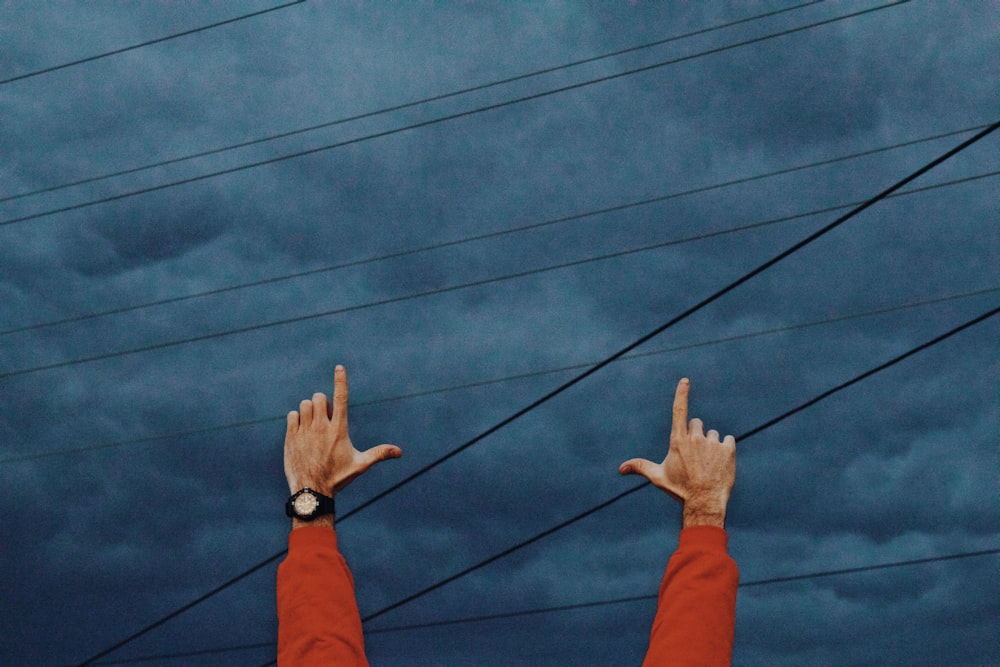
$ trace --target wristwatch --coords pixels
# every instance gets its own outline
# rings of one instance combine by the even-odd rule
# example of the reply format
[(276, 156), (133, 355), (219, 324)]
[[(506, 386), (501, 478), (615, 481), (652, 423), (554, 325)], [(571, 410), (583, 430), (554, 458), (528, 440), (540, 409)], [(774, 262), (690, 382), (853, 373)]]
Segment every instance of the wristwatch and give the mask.
[(335, 510), (334, 498), (324, 495), (310, 488), (306, 487), (291, 495), (286, 503), (285, 511), (287, 516), (291, 518), (296, 518), (303, 521), (311, 521), (317, 517), (329, 514), (334, 514)]

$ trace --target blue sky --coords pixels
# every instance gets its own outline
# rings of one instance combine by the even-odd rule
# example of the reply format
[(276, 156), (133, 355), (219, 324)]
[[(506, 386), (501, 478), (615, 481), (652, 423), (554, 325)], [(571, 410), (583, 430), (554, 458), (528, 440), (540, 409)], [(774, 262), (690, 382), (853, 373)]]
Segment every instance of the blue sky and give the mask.
[[(0, 378), (0, 613), (6, 621), (0, 663), (72, 665), (114, 644), (285, 548), (281, 454), (284, 414), (315, 391), (330, 391), (335, 363), (350, 374), (352, 437), (359, 447), (393, 441), (405, 455), (372, 471), (337, 498), (347, 513), (693, 306), (1000, 118), (996, 4), (913, 1), (778, 36), (780, 32), (883, 6), (878, 3), (300, 3), (258, 16), (36, 76), (23, 75), (277, 5), (9, 3), (0, 8)], [(595, 374), (339, 524), (341, 546), (354, 572), (362, 616), (373, 613), (635, 486), (615, 472), (624, 459), (663, 457), (673, 388), (682, 375), (692, 378), (692, 413), (724, 433), (741, 434), (998, 306), (1000, 299), (999, 133), (994, 133)], [(738, 444), (738, 476), (729, 516), (730, 545), (744, 582), (954, 555), (958, 559), (746, 588), (739, 593), (735, 664), (987, 664), (1000, 662), (997, 555), (968, 555), (998, 548), (998, 318), (992, 317)], [(676, 540), (680, 510), (654, 489), (644, 489), (542, 540), (368, 623), (368, 630), (654, 594)], [(639, 664), (656, 606), (649, 600), (490, 621), (368, 634), (369, 658), (378, 665)], [(155, 664), (261, 664), (274, 654), (274, 568), (270, 565), (105, 658), (114, 662), (160, 655)]]

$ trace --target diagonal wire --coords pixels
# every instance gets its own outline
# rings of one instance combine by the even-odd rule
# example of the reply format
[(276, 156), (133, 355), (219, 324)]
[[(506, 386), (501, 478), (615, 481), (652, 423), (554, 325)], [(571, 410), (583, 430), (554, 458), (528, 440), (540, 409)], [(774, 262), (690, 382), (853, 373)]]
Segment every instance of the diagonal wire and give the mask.
[[(651, 484), (647, 481), (634, 486), (583, 512), (535, 535), (482, 561), (363, 617), (361, 622), (366, 623), (388, 612), (399, 608), (451, 583), (510, 555), (614, 504)], [(924, 343), (817, 396), (747, 432), (736, 436), (737, 442), (742, 442), (780, 422), (857, 383), (908, 358), (1000, 313), (1000, 307), (996, 307), (933, 339)], [(798, 580), (808, 577), (801, 576), (781, 577), (765, 580), (766, 584)], [(751, 582), (751, 585), (764, 585), (760, 582)], [(851, 568), (859, 571), (865, 568)]]
[[(644, 352), (634, 352), (624, 356), (618, 361), (629, 361), (715, 345), (762, 337), (857, 319), (892, 313), (950, 301), (993, 293), (1000, 291), (998, 286), (887, 307), (814, 321), (728, 336)], [(353, 407), (361, 407), (428, 396), (554, 374), (587, 368), (595, 364), (598, 360), (592, 360), (587, 362), (511, 375), (381, 398), (356, 403)], [(285, 419), (285, 414), (268, 420), (276, 421)], [(11, 460), (0, 460), (0, 464)]]
[[(1000, 291), (1000, 285), (988, 288), (833, 317), (825, 319), (712, 339), (644, 352), (635, 352), (623, 357), (618, 361), (628, 361), (714, 345), (762, 337), (830, 324), (886, 314), (993, 293)], [(141, 437), (100, 444), (7, 457), (0, 460), (0, 464), (16, 463), (159, 441), (190, 437), (268, 423), (276, 423), (285, 419), (285, 414), (202, 428)], [(352, 402), (353, 409), (447, 393), (588, 368), (598, 361), (591, 361), (469, 382), (419, 391), (387, 396), (364, 401)]]
[(899, 0), (895, 2), (855, 12), (696, 53), (609, 75), (451, 114), (318, 147), (242, 165), (83, 202), (1, 221), (0, 227), (38, 219), (133, 197), (178, 186), (202, 181), (224, 175), (236, 173), (371, 140), (394, 135), (485, 112), (515, 106), (523, 103), (654, 70), (671, 65), (789, 35), (904, 4), (912, 0)]
[(631, 209), (682, 197), (837, 163), (983, 129), (987, 125), (979, 125), (855, 153), (718, 183), (633, 201), (529, 224), (393, 252), (308, 270), (172, 297), (44, 322), (0, 330), (0, 337), (7, 335), (131, 312), (148, 308), (182, 302), (249, 288), (273, 284), (289, 280), (336, 271), (409, 256), (460, 245), (539, 229), (595, 216)]
[[(362, 622), (368, 622), (390, 611), (394, 610), (447, 585), (528, 546), (616, 503), (639, 490), (649, 486), (651, 482), (645, 481), (571, 518), (564, 521), (480, 562), (363, 617)], [(780, 422), (853, 385), (957, 334), (1000, 313), (1000, 307), (996, 307), (961, 325), (841, 384), (828, 390), (790, 410), (736, 437), (737, 442), (742, 442)]]
[[(403, 302), (527, 277), (644, 252), (754, 229), (859, 205), (865, 202), (851, 202), (734, 227), (617, 251), (527, 270), (419, 292), (313, 313), (204, 334), (69, 360), (14, 370), (0, 373), (0, 381), (9, 378), (159, 350), (263, 330)], [(994, 171), (951, 181), (917, 188), (889, 195), (885, 198), (898, 197), (999, 175), (1000, 171)]]
[[(658, 599), (657, 593), (631, 596), (481, 615), (370, 629), (365, 629), (365, 636), (499, 620), (640, 602), (646, 602)], [(741, 588), (765, 586), (781, 583), (862, 573), (1000, 554), (1000, 549), (989, 549), (980, 551), (957, 553), (939, 556), (823, 571), (742, 582), (737, 585)], [(175, 659), (266, 648), (274, 649), (277, 645), (274, 640), (256, 643), (210, 649), (145, 656), (96, 663), (100, 665), (117, 665)]]
[[(491, 621), (509, 618), (613, 605), (658, 599), (657, 593), (632, 596), (501, 613), (372, 629), (365, 629), (365, 635), (395, 632), (476, 622)], [(813, 572), (796, 575), (775, 577), (738, 583), (740, 588), (758, 587), (783, 583), (854, 574), (969, 558), (1000, 554), (1000, 549), (989, 549), (979, 551), (958, 553), (932, 557)], [(276, 644), (272, 642), (252, 645), (253, 649)], [(236, 649), (230, 648), (223, 651)]]
[[(657, 600), (658, 594), (647, 594), (618, 598), (493, 614), (372, 629), (365, 629), (365, 635), (395, 632), (475, 622), (491, 621), (509, 618), (644, 601)], [(767, 578), (738, 583), (740, 588), (758, 587), (783, 583), (854, 574), (969, 558), (1000, 554), (1000, 549), (990, 549), (978, 551), (958, 553), (932, 557), (813, 572), (796, 575)], [(267, 644), (254, 644), (254, 648), (262, 647)], [(273, 640), (269, 645), (274, 646)]]
[[(723, 296), (814, 241), (920, 176), (974, 144), (1000, 127), (999, 121), (953, 148), (826, 226), (805, 238), (745, 275), (624, 348), (475, 437), (361, 504), (344, 515), (342, 521), (362, 510), (523, 416), (682, 320)], [(281, 551), (233, 579), (217, 587), (207, 594), (156, 621), (82, 663), (81, 667), (105, 656), (181, 614), (253, 572), (282, 557), (286, 551)], [(593, 513), (642, 488), (641, 484), (576, 517), (521, 544), (525, 546)], [(432, 588), (389, 606), (366, 618), (371, 619), (446, 584), (440, 583)], [(481, 567), (503, 557), (508, 551), (477, 566)], [(974, 321), (944, 336), (940, 340), (976, 323)], [(1000, 312), (999, 308), (986, 315), (990, 316)], [(899, 359), (922, 349), (926, 344)], [(793, 411), (780, 418), (792, 415)]]
[(214, 588), (210, 591), (189, 603), (184, 605), (150, 625), (122, 640), (110, 647), (80, 663), (79, 667), (92, 664), (101, 658), (115, 651), (141, 636), (173, 619), (225, 589), (244, 579), (281, 558), (287, 552), (283, 551), (261, 562), (233, 578)]
[[(58, 65), (48, 67), (9, 78), (0, 81), (0, 85), (26, 79), (112, 56), (171, 40), (180, 37), (208, 30), (299, 4), (306, 0), (294, 0), (284, 4), (192, 29), (151, 40)], [(13, 197), (8, 197), (0, 200), (5, 201), (28, 195), (18, 195)], [(57, 188), (50, 188), (39, 192), (52, 190)]]
[(631, 47), (502, 79), (375, 110), (310, 126), (170, 159), (22, 193), (0, 197), (0, 203), (139, 172), (284, 138), (390, 113), (499, 86), (646, 49), (682, 40), (799, 9), (825, 1), (821, 0), (811, 0), (800, 4), (787, 7)]

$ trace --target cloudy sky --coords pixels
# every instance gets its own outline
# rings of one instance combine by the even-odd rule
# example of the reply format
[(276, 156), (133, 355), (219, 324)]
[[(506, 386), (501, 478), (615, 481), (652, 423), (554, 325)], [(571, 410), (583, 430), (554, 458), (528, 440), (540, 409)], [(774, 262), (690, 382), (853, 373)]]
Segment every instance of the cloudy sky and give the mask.
[[(692, 415), (737, 436), (1000, 306), (1000, 131), (985, 136), (934, 169), (525, 415), (396, 489), (401, 482), (706, 299), (1000, 119), (1000, 6), (993, 2), (650, 3), (307, 2), (68, 67), (51, 68), (277, 6), (256, 0), (240, 3), (3, 3), (0, 8), (0, 664), (69, 665), (98, 654), (285, 549), (283, 415), (315, 391), (330, 391), (336, 362), (349, 368), (353, 441), (360, 447), (396, 442), (405, 455), (370, 472), (337, 498), (342, 516), (387, 489), (395, 490), (339, 523), (340, 544), (354, 572), (373, 665), (632, 665), (642, 659), (663, 568), (676, 543), (680, 509), (649, 487), (392, 611), (379, 611), (612, 498), (639, 483), (615, 472), (625, 458), (664, 456), (673, 386), (682, 375), (692, 378)], [(1000, 662), (999, 496), (1000, 317), (990, 317), (738, 443), (738, 476), (727, 528), (744, 584), (808, 575), (740, 590), (735, 664), (995, 664)], [(255, 665), (275, 656), (275, 561), (102, 658), (102, 662), (173, 665)], [(635, 601), (415, 629), (406, 626), (638, 597)], [(822, 577), (818, 573), (923, 560), (928, 562)]]

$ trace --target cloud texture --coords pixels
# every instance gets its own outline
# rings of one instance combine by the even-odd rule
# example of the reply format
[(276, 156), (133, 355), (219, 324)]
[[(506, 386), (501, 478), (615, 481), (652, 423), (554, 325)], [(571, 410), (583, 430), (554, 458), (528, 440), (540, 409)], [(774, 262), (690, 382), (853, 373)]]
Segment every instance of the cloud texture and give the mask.
[[(352, 437), (359, 447), (393, 441), (405, 457), (375, 468), (337, 499), (347, 512), (702, 300), (993, 122), (1000, 109), (994, 4), (915, 1), (735, 48), (724, 47), (879, 6), (872, 3), (633, 3), (455, 4), (307, 3), (88, 63), (0, 85), (0, 463), (1, 664), (67, 665), (95, 654), (285, 548), (282, 416), (315, 391), (331, 391), (335, 363), (350, 371)], [(673, 386), (682, 375), (693, 379), (692, 413), (723, 433), (742, 433), (993, 308), (1000, 298), (999, 138), (994, 133), (911, 185), (954, 184), (884, 200), (596, 374), (340, 524), (341, 545), (354, 573), (364, 616), (605, 501), (636, 482), (615, 473), (625, 458), (664, 456)], [(730, 544), (744, 582), (997, 549), (999, 321), (995, 316), (738, 444), (738, 477), (729, 517)], [(639, 664), (656, 604), (648, 600), (447, 626), (376, 633), (376, 629), (654, 594), (676, 540), (680, 510), (663, 494), (647, 489), (368, 624), (368, 657), (377, 665)], [(990, 664), (999, 662), (996, 554), (743, 588), (738, 605), (735, 664)], [(141, 2), (122, 6), (17, 4), (0, 7), (3, 79), (265, 8), (260, 2), (179, 7)], [(269, 566), (105, 658), (114, 662), (159, 655), (155, 664), (260, 664), (275, 654), (274, 566)], [(618, 51), (619, 55), (415, 105), (409, 103)], [(624, 50), (783, 8), (790, 11), (638, 50)], [(159, 166), (71, 187), (49, 188), (151, 164)]]

